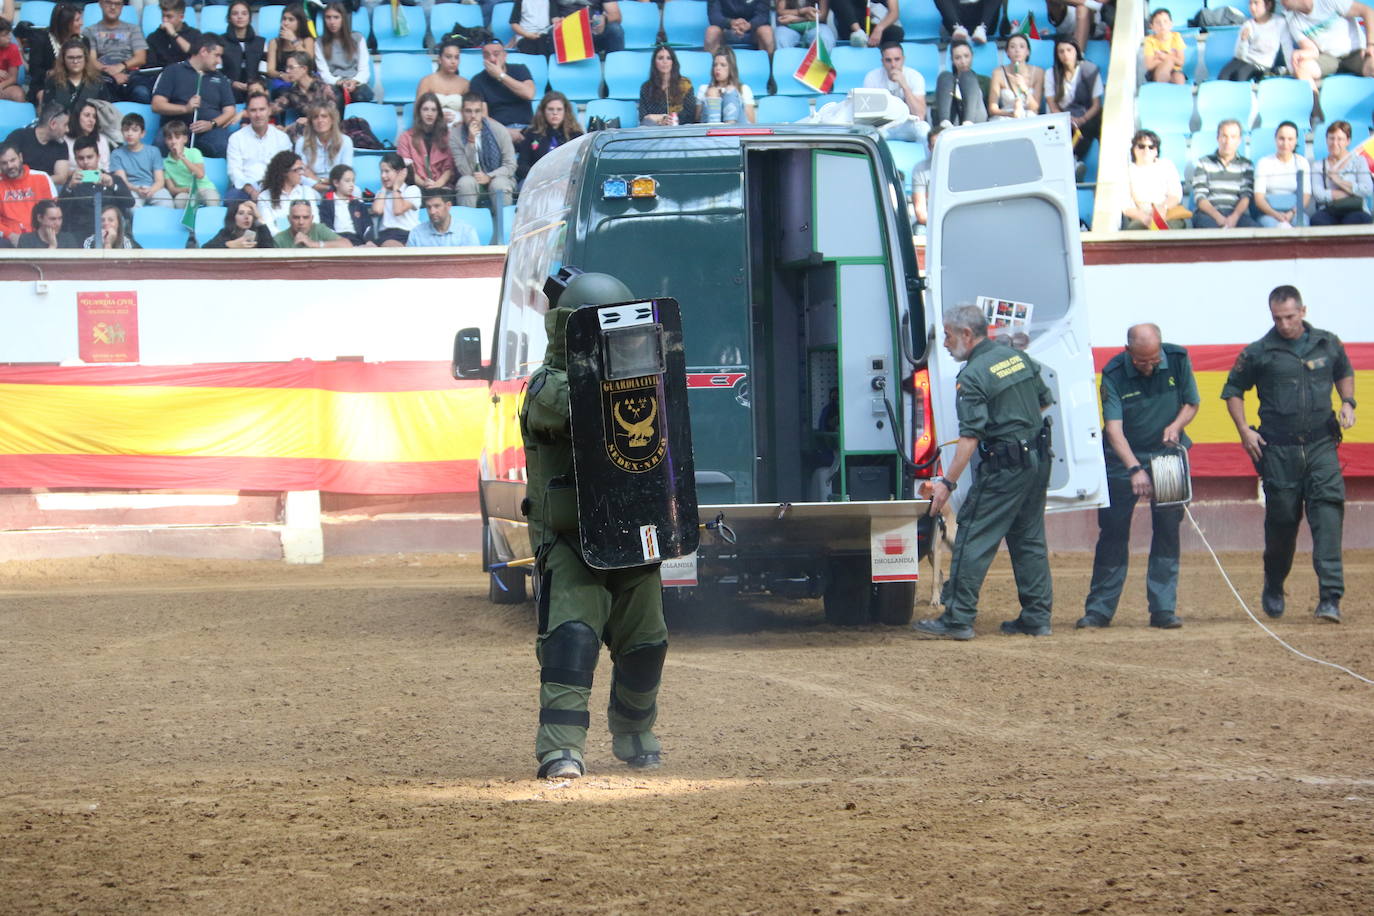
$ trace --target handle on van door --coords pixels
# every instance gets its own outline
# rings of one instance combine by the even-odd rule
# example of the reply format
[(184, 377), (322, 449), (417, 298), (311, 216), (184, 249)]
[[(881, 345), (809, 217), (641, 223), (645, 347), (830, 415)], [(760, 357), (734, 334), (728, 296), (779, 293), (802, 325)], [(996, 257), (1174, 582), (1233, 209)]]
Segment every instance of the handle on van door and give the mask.
[(478, 379), (483, 377), (481, 332), (479, 328), (473, 327), (460, 330), (455, 336), (452, 365), (452, 373), (455, 379)]

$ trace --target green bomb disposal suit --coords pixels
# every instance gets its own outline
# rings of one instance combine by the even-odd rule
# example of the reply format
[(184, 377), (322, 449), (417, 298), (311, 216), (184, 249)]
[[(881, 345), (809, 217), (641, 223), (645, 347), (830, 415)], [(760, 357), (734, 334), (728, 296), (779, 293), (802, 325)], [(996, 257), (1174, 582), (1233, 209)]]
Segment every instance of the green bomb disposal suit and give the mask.
[(1029, 627), (1049, 627), (1052, 603), (1052, 585), (1045, 538), (1044, 513), (1050, 469), (1047, 432), (1040, 411), (1055, 402), (1041, 378), (1039, 364), (1024, 352), (987, 339), (975, 345), (957, 379), (956, 404), (960, 436), (979, 439), (980, 462), (970, 492), (957, 513), (958, 530), (943, 598), (945, 610), (940, 620), (949, 625), (971, 626), (976, 616), (979, 591), (1000, 542), (1005, 538), (1013, 565), (1021, 606), (1020, 622)]
[(1318, 578), (1320, 599), (1340, 599), (1344, 591), (1341, 550), (1345, 491), (1337, 450), (1342, 435), (1331, 404), (1334, 383), (1352, 376), (1354, 371), (1339, 337), (1304, 322), (1304, 334), (1296, 340), (1287, 340), (1273, 330), (1241, 351), (1221, 393), (1222, 399), (1241, 397), (1254, 386), (1259, 398), (1260, 435), (1265, 442), (1258, 468), (1266, 497), (1264, 570), (1266, 586), (1279, 591), (1291, 569), (1299, 524), (1305, 508), (1312, 536), (1314, 567)]
[(656, 700), (667, 644), (658, 565), (604, 571), (591, 569), (582, 561), (577, 530), (568, 385), (564, 334), (570, 309), (557, 307), (545, 315), (548, 343), (543, 366), (532, 375), (519, 419), (526, 452), (529, 531), (536, 555), (538, 633), (535, 651), (541, 666), (540, 714), (535, 747), (542, 779), (554, 763), (571, 758), (585, 771), (583, 755), (589, 721), (588, 704), (601, 642), (608, 645), (613, 663), (608, 720), (615, 756), (635, 767), (656, 766), (661, 746), (652, 731), (657, 711)]

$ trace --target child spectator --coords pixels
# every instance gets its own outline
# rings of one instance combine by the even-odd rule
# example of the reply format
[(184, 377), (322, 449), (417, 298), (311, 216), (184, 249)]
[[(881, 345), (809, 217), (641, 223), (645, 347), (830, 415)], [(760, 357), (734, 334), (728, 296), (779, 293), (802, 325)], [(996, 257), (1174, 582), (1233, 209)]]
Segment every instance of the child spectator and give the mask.
[(100, 169), (110, 169), (111, 142), (99, 130), (99, 109), (94, 101), (86, 100), (69, 116), (66, 142), (69, 161), (74, 161), (74, 143), (85, 136), (96, 141), (100, 157)]
[(207, 249), (238, 249), (275, 248), (271, 232), (259, 221), (255, 202), (251, 200), (239, 200), (230, 204), (227, 209), (223, 228), (213, 237), (200, 247)]
[(698, 123), (700, 117), (696, 99), (690, 81), (681, 76), (680, 63), (673, 49), (665, 45), (657, 48), (652, 56), (649, 77), (641, 86), (639, 98), (638, 111), (641, 125), (670, 125)]
[[(285, 89), (290, 82), (285, 72), (287, 58), (294, 53), (304, 53), (312, 63), (315, 55), (315, 40), (309, 33), (306, 14), (301, 4), (293, 3), (285, 7), (282, 11), (278, 35), (268, 42), (265, 73), (269, 80), (269, 87), (273, 92)], [(307, 64), (306, 70), (311, 69), (311, 65)]]
[(20, 102), (25, 101), (25, 94), (18, 82), (19, 73), (24, 64), (22, 54), (18, 45), (14, 40), (12, 23), (0, 15), (0, 100)]
[(381, 157), (380, 168), (382, 189), (372, 203), (372, 214), (381, 218), (377, 239), (380, 247), (405, 247), (409, 234), (417, 225), (421, 199), (420, 190), (414, 186), (406, 183), (407, 169), (404, 161), (396, 152), (388, 152)]
[(422, 191), (422, 201), (429, 217), (428, 221), (422, 222), (411, 232), (407, 241), (407, 247), (456, 247), (477, 246), (481, 244), (474, 228), (465, 222), (454, 220), (452, 216), (452, 200), (449, 191), (439, 188), (429, 188)]
[(413, 126), (399, 136), (396, 146), (397, 152), (410, 167), (413, 183), (421, 188), (452, 187), (455, 170), (450, 146), (449, 128), (438, 95), (433, 92), (423, 92), (415, 103)]
[(1148, 81), (1181, 84), (1185, 82), (1183, 67), (1185, 47), (1181, 34), (1173, 31), (1171, 15), (1167, 9), (1160, 8), (1152, 12), (1149, 19), (1151, 33), (1143, 39), (1143, 54)]
[(222, 195), (205, 177), (204, 157), (200, 150), (188, 147), (189, 131), (184, 122), (172, 121), (163, 126), (163, 138), (167, 151), (163, 166), (166, 189), (170, 193), (177, 208), (186, 208), (193, 190), (202, 206), (218, 206)]
[(47, 173), (57, 185), (65, 184), (69, 168), (69, 152), (66, 140), (69, 118), (67, 113), (60, 105), (53, 103), (40, 107), (38, 119), (32, 127), (19, 128), (11, 132), (5, 141), (15, 144), (22, 156), (23, 161), (30, 169)]
[(251, 8), (247, 0), (233, 0), (228, 11), (228, 26), (223, 36), (225, 46), (220, 70), (229, 78), (237, 102), (246, 101), (250, 82), (257, 78), (266, 52), (266, 42), (255, 33), (251, 24)]
[(138, 25), (126, 22), (120, 18), (124, 5), (123, 0), (100, 0), (101, 20), (83, 29), (83, 35), (93, 52), (102, 75), (114, 97), (147, 103), (150, 96), (134, 100), (132, 74), (147, 63), (147, 42)]
[(1183, 229), (1191, 212), (1181, 206), (1182, 194), (1181, 181), (1172, 160), (1160, 158), (1161, 140), (1153, 131), (1141, 130), (1136, 132), (1132, 142), (1132, 160), (1128, 168), (1129, 190), (1132, 205), (1123, 208), (1123, 229), (1134, 230), (1157, 228), (1157, 218), (1173, 229)]
[(100, 168), (98, 148), (95, 139), (83, 136), (74, 143), (74, 170), (59, 199), (64, 215), (64, 223), (73, 234), (81, 238), (93, 234), (95, 221), (95, 204), (97, 197), (103, 204), (117, 206), (126, 218), (133, 207), (133, 195), (127, 183), (108, 171)]
[(94, 233), (84, 240), (82, 247), (86, 249), (112, 249), (123, 250), (142, 249), (128, 230), (127, 220), (123, 212), (118, 207), (110, 205), (103, 208), (101, 214), (101, 229), (98, 238)]
[(1348, 121), (1338, 120), (1328, 125), (1326, 133), (1328, 156), (1315, 167), (1312, 176), (1312, 192), (1316, 208), (1311, 219), (1311, 225), (1354, 225), (1371, 223), (1371, 216), (1367, 209), (1367, 200), (1374, 190), (1370, 169), (1363, 157), (1349, 150), (1353, 127)]
[(1275, 0), (1248, 0), (1252, 19), (1242, 26), (1237, 37), (1233, 59), (1222, 67), (1217, 78), (1230, 81), (1245, 81), (1256, 80), (1274, 74), (1276, 62), (1286, 36), (1286, 29), (1283, 20), (1275, 15)]
[(139, 113), (130, 113), (121, 120), (121, 130), (125, 143), (110, 154), (110, 170), (127, 183), (133, 193), (136, 206), (146, 205), (175, 206), (172, 197), (165, 185), (163, 158), (156, 149), (144, 143), (145, 121)]
[(330, 191), (329, 173), (338, 164), (351, 165), (354, 157), (353, 141), (340, 130), (338, 109), (331, 103), (310, 108), (304, 122), (298, 125), (298, 138), (294, 144), (295, 151), (300, 154), (306, 166), (306, 177), (311, 180), (316, 191), (322, 193)]
[(26, 98), (38, 107), (45, 82), (45, 76), (53, 70), (59, 59), (62, 46), (67, 41), (81, 38), (83, 23), (83, 9), (72, 2), (59, 2), (52, 11), (48, 29), (32, 29), (26, 38), (28, 59), (29, 84)]
[(33, 230), (32, 218), (34, 206), (38, 201), (55, 199), (56, 192), (49, 174), (31, 169), (25, 162), (21, 148), (10, 138), (0, 145), (0, 235), (13, 244), (24, 234)]
[(273, 239), (276, 248), (346, 248), (351, 246), (350, 242), (341, 238), (328, 227), (316, 222), (314, 204), (305, 200), (296, 200), (289, 205), (289, 228), (275, 235)]
[(323, 31), (315, 47), (316, 68), (322, 81), (333, 87), (340, 111), (350, 102), (373, 100), (373, 94), (368, 84), (370, 77), (370, 59), (365, 36), (351, 29), (351, 13), (347, 4), (336, 0), (326, 7), (323, 17)]
[(1255, 165), (1254, 178), (1254, 204), (1259, 213), (1260, 226), (1287, 228), (1299, 225), (1310, 203), (1311, 193), (1311, 167), (1304, 156), (1296, 152), (1298, 141), (1297, 126), (1292, 122), (1286, 121), (1279, 124), (1275, 132), (1275, 153), (1261, 158)]
[(359, 199), (356, 190), (356, 174), (349, 165), (336, 165), (330, 174), (331, 191), (319, 202), (319, 222), (329, 227), (356, 247), (374, 247), (374, 225), (370, 209), (364, 201)]
[[(563, 93), (551, 90), (543, 97), (530, 127), (526, 129), (517, 154), (517, 179), (522, 182), (531, 167), (551, 150), (583, 134), (583, 130), (577, 120), (571, 104)], [(729, 53), (728, 49), (723, 49), (716, 54)]]
[(713, 52), (712, 59), (711, 80), (697, 88), (696, 96), (703, 123), (753, 123), (755, 119), (755, 103), (751, 87), (740, 82), (737, 62), (733, 51), (727, 46), (721, 46)]
[(1257, 224), (1248, 212), (1254, 185), (1254, 170), (1249, 160), (1238, 154), (1241, 140), (1241, 129), (1239, 121), (1227, 118), (1218, 125), (1216, 153), (1198, 159), (1193, 172), (1192, 189), (1195, 205), (1193, 219), (1194, 228), (1216, 228), (1253, 227)]
[(289, 228), (288, 212), (291, 204), (296, 201), (303, 201), (316, 208), (319, 194), (304, 180), (305, 166), (298, 154), (293, 151), (284, 151), (273, 156), (266, 169), (258, 199), (258, 210), (261, 220), (275, 236)]
[(63, 230), (64, 221), (63, 212), (59, 204), (53, 200), (41, 200), (33, 206), (31, 223), (34, 227), (33, 231), (20, 235), (14, 247), (21, 249), (74, 249), (80, 247), (80, 240), (70, 233)]

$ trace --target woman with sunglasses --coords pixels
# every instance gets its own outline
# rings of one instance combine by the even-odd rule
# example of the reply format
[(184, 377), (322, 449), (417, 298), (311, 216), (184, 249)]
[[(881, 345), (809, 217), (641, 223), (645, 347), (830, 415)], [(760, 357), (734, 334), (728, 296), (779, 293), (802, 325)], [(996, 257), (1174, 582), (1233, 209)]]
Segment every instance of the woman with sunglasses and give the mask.
[(1171, 229), (1184, 229), (1192, 212), (1181, 206), (1182, 194), (1181, 181), (1176, 168), (1171, 160), (1159, 158), (1161, 144), (1159, 136), (1150, 130), (1140, 130), (1134, 135), (1132, 143), (1132, 160), (1128, 168), (1128, 176), (1131, 204), (1123, 209), (1123, 229), (1134, 230), (1162, 228), (1161, 223)]
[(316, 211), (317, 221), (319, 195), (305, 179), (305, 165), (300, 155), (294, 151), (283, 151), (274, 155), (267, 165), (257, 204), (260, 217), (270, 233), (274, 235), (289, 230), (289, 209), (294, 201), (301, 200), (309, 202)]

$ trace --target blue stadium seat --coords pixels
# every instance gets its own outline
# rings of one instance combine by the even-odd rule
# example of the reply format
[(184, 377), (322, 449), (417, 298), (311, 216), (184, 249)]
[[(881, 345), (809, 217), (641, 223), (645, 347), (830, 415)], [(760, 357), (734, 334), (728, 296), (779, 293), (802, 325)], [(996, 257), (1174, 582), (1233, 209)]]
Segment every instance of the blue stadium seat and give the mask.
[(818, 110), (825, 105), (834, 102), (843, 102), (847, 97), (847, 93), (828, 93), (830, 94), (819, 95), (815, 96), (812, 100), (813, 107)]
[[(161, 24), (161, 10), (158, 3), (148, 3), (143, 6), (140, 22), (140, 27), (146, 36), (153, 33)], [(194, 12), (194, 7), (186, 9), (187, 16), (186, 20), (190, 25)], [(96, 14), (98, 20), (100, 16), (98, 8)], [(132, 9), (126, 5), (126, 10)], [(42, 24), (47, 25), (46, 21)], [(32, 4), (24, 4), (27, 6)]]
[(814, 90), (795, 78), (794, 74), (804, 58), (808, 49), (795, 47), (777, 49), (773, 55), (772, 70), (776, 88), (776, 94), (792, 96), (808, 96), (816, 94)]
[(120, 101), (113, 104), (123, 115), (137, 113), (143, 117), (145, 125), (145, 141), (154, 144), (158, 137), (161, 126), (161, 116), (153, 111), (150, 104)]
[(767, 53), (756, 49), (735, 49), (734, 52), (741, 82), (751, 88), (756, 97), (768, 94), (768, 82), (771, 70), (771, 62)]
[(459, 75), (470, 80), (484, 69), (484, 64), (481, 49), (464, 49), (460, 56)]
[(188, 236), (188, 232), (182, 221), (185, 214), (183, 210), (156, 206), (137, 207), (133, 212), (132, 231), (134, 238), (143, 248), (154, 249), (179, 249), (185, 247)]
[(1054, 63), (1054, 42), (1045, 40), (1030, 40), (1031, 51), (1029, 63), (1047, 71), (1047, 81), (1052, 80), (1052, 71)]
[(898, 21), (903, 27), (906, 40), (921, 42), (935, 42), (941, 38), (942, 19), (934, 3), (909, 0), (899, 5)]
[(1210, 28), (1207, 33), (1203, 51), (1203, 63), (1209, 80), (1217, 80), (1221, 71), (1234, 56), (1236, 40), (1240, 30), (1239, 27)]
[(1105, 40), (1090, 40), (1087, 47), (1084, 51), (1084, 58), (1092, 62), (1098, 67), (1105, 83), (1108, 77), (1110, 58), (1110, 42)]
[(982, 45), (973, 45), (973, 60), (972, 67), (975, 73), (989, 77), (1000, 64), (1002, 59), (996, 44), (992, 40)]
[(585, 111), (585, 119), (589, 120), (593, 117), (600, 117), (606, 120), (619, 118), (621, 127), (636, 127), (639, 122), (637, 101), (612, 98), (590, 100), (587, 104)]
[(197, 244), (202, 246), (211, 239), (223, 228), (227, 213), (227, 207), (221, 206), (203, 206), (198, 208), (194, 215), (195, 227), (194, 231)]
[(919, 44), (911, 42), (903, 42), (906, 66), (919, 72), (925, 81), (927, 91), (933, 91), (941, 65), (939, 50), (934, 44)]
[[(710, 53), (700, 50), (676, 50), (679, 61), (681, 74), (689, 80), (694, 88), (708, 82), (710, 78), (712, 59)], [(700, 3), (700, 0), (672, 0), (672, 2), (685, 2)]]
[(1199, 84), (1196, 100), (1201, 132), (1214, 134), (1220, 121), (1233, 118), (1240, 121), (1243, 128), (1247, 128), (1252, 121), (1253, 88), (1251, 83), (1215, 80)]
[(1362, 77), (1345, 74), (1336, 74), (1323, 79), (1320, 90), (1320, 104), (1325, 123), (1337, 120), (1348, 120), (1356, 130), (1356, 144), (1365, 138), (1358, 133), (1360, 129), (1368, 129), (1374, 116), (1374, 78)]
[(493, 220), (491, 211), (485, 206), (474, 207), (460, 206), (454, 206), (451, 211), (453, 217), (473, 227), (476, 232), (480, 245), (487, 245), (492, 244), (493, 228)]
[(601, 61), (595, 57), (568, 64), (558, 64), (554, 59), (549, 65), (548, 77), (550, 89), (561, 92), (574, 102), (584, 102), (600, 97), (602, 84)]
[[(1184, 33), (1195, 32), (1197, 27), (1188, 25), (1189, 21), (1208, 5), (1207, 0), (1163, 0), (1163, 2), (1154, 4), (1155, 8), (1162, 7), (1167, 8), (1170, 12), (1174, 30)], [(1147, 21), (1146, 34), (1149, 34), (1149, 26)]]
[(911, 181), (913, 169), (927, 158), (927, 149), (924, 143), (888, 140), (886, 142), (897, 169), (901, 172), (904, 190), (909, 196), (912, 186)]
[(1100, 140), (1094, 140), (1088, 150), (1083, 160), (1085, 168), (1085, 178), (1088, 182), (1095, 183), (1098, 174), (1098, 170), (1101, 148), (1101, 144)]
[(864, 47), (860, 48), (845, 44), (838, 44), (831, 50), (831, 58), (837, 74), (833, 88), (834, 92), (844, 92), (862, 86), (864, 78), (869, 71), (882, 66), (880, 51), (876, 48)]
[(491, 21), (491, 30), (497, 39), (508, 44), (514, 36), (514, 33), (509, 20), (514, 6), (514, 2), (501, 2), (495, 4), (492, 10)]
[[(1189, 166), (1204, 156), (1214, 154), (1217, 149), (1216, 134), (1206, 134), (1196, 131), (1188, 141), (1189, 149)], [(1248, 134), (1243, 133), (1240, 148), (1241, 155), (1247, 155)]]
[(1313, 95), (1308, 82), (1290, 78), (1269, 78), (1258, 83), (1257, 96), (1260, 129), (1268, 126), (1270, 133), (1281, 121), (1292, 120), (1304, 129), (1310, 124), (1313, 105)]
[(205, 171), (205, 180), (211, 183), (223, 196), (228, 186), (228, 180), (227, 160), (222, 158), (207, 158), (203, 160)]
[[(22, 0), (17, 12), (17, 20), (29, 22), (38, 27), (47, 28), (50, 23), (52, 13), (57, 4), (48, 0)], [(99, 15), (97, 10), (97, 20)]]
[(466, 27), (479, 27), (483, 25), (480, 5), (473, 4), (451, 3), (436, 4), (431, 11), (429, 30), (436, 47), (443, 37), (453, 32), (455, 26), (460, 25)]
[(403, 131), (413, 126), (414, 110), (414, 102), (409, 102), (401, 106), (399, 117), (399, 131)]
[(37, 117), (34, 106), (27, 102), (18, 102), (6, 100), (0, 100), (0, 137), (4, 137), (14, 130), (29, 126)]
[[(206, 5), (200, 10), (197, 28), (203, 33), (222, 35), (226, 33), (228, 29), (227, 17), (229, 9), (229, 5)], [(276, 36), (268, 36), (268, 40)]]
[(510, 241), (511, 231), (514, 224), (517, 206), (513, 204), (502, 206), (500, 231), (493, 230), (492, 237), (492, 244), (507, 245)]
[(757, 106), (756, 121), (761, 124), (770, 124), (793, 123), (805, 118), (812, 112), (809, 100), (803, 97), (787, 95), (773, 95), (756, 98)]
[[(1276, 127), (1269, 128), (1258, 128), (1251, 133), (1248, 158), (1257, 163), (1261, 157), (1274, 154), (1276, 149), (1275, 136)], [(1298, 124), (1297, 150), (1299, 155), (1305, 155), (1305, 149), (1306, 125)]]
[[(641, 85), (648, 79), (653, 52), (625, 50), (607, 54), (604, 63), (604, 78), (607, 88), (608, 97), (618, 99), (638, 99)], [(676, 0), (676, 2), (689, 2), (689, 0)]]
[(372, 31), (376, 41), (377, 50), (382, 53), (402, 51), (419, 52), (425, 49), (426, 25), (423, 10), (417, 7), (398, 6), (397, 10), (407, 27), (405, 35), (399, 35), (394, 27), (393, 10), (389, 4), (380, 4), (372, 10)]
[(698, 0), (668, 0), (663, 4), (662, 17), (662, 28), (668, 43), (674, 47), (700, 48), (703, 44), (705, 31), (709, 23), (707, 15), (707, 4)]
[(1018, 25), (1031, 13), (1036, 14), (1040, 20), (1037, 24), (1037, 29), (1044, 30), (1052, 28), (1046, 17), (1045, 4), (1036, 0), (1007, 0), (1004, 11), (1007, 21), (1013, 32), (1017, 29)]
[(1076, 188), (1076, 193), (1080, 224), (1091, 228), (1094, 210), (1095, 194), (1095, 185), (1083, 185)]
[(255, 31), (269, 41), (278, 35), (280, 28), (281, 15), (284, 8), (284, 5), (264, 5), (257, 11), (257, 21), (255, 25)]
[(1189, 137), (1185, 134), (1179, 133), (1164, 133), (1160, 135), (1160, 157), (1171, 161), (1175, 166), (1182, 179), (1195, 157), (1191, 153)]
[(548, 58), (542, 55), (536, 55), (514, 52), (507, 53), (507, 64), (514, 63), (523, 65), (528, 69), (535, 84), (535, 100), (542, 96), (548, 84), (549, 63)]
[(395, 107), (389, 104), (370, 102), (354, 102), (347, 105), (344, 112), (344, 118), (359, 117), (367, 121), (377, 139), (389, 149), (394, 149), (399, 131)]
[(360, 196), (363, 190), (369, 190), (375, 193), (381, 191), (380, 166), (380, 157), (372, 156), (355, 156), (353, 166), (355, 177), (356, 191)]
[(426, 55), (393, 52), (383, 56), (378, 69), (383, 88), (382, 101), (389, 103), (413, 102), (420, 81), (434, 72), (435, 66), (431, 59)]
[(646, 49), (655, 47), (661, 26), (661, 11), (656, 3), (626, 2), (619, 5), (621, 24), (624, 34), (624, 46), (626, 50), (639, 49)]
[[(83, 20), (84, 26), (90, 26), (102, 20), (103, 14), (98, 2), (86, 3), (83, 9)], [(131, 6), (125, 5), (120, 14), (120, 20), (133, 25), (140, 25), (138, 16)], [(195, 13), (193, 8), (188, 8), (188, 22)], [(48, 24), (45, 20), (42, 25), (46, 26)]]
[(1167, 83), (1145, 83), (1140, 88), (1137, 100), (1137, 121), (1140, 126), (1161, 133), (1192, 133), (1191, 124), (1193, 113), (1193, 98), (1191, 88), (1186, 85)]

